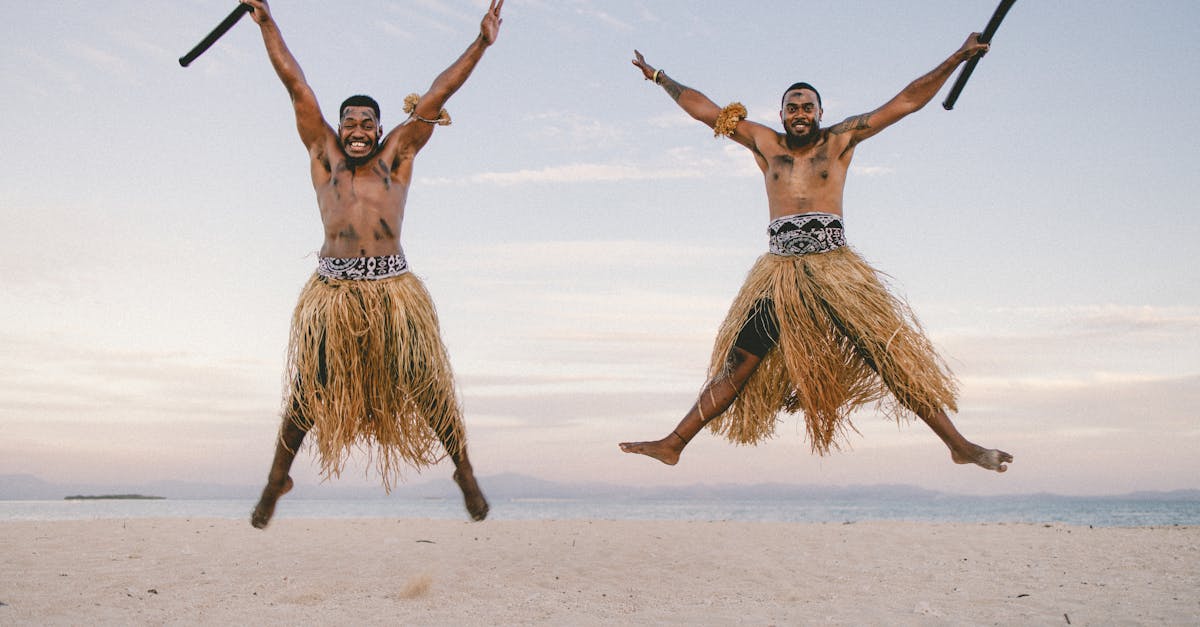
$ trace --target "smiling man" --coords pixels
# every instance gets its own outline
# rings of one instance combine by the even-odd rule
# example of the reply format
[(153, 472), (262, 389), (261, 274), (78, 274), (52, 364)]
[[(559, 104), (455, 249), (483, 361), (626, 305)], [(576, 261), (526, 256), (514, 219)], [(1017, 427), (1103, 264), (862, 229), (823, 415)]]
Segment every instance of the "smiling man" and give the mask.
[(388, 490), (405, 464), (423, 468), (449, 455), (470, 516), (482, 521), (489, 507), (476, 481), (468, 456), (457, 393), (433, 304), (421, 281), (410, 272), (399, 240), (415, 156), (431, 137), (434, 125), (450, 123), (442, 105), (461, 87), (499, 33), (503, 0), (493, 1), (481, 23), (479, 34), (463, 54), (434, 80), (426, 94), (405, 99), (409, 118), (384, 135), (379, 106), (370, 96), (351, 96), (341, 105), (337, 131), (325, 121), (311, 86), (285, 44), (265, 0), (240, 0), (252, 8), (271, 63), (291, 97), (300, 138), (309, 154), (311, 175), (325, 234), (316, 270), (303, 289), (293, 317), (288, 359), (290, 389), (284, 402), (282, 423), (269, 478), (250, 520), (254, 527), (265, 528), (273, 515), (277, 500), (293, 486), (289, 473), (297, 450), (307, 435), (319, 452), (324, 476), (338, 476), (353, 448), (362, 448), (374, 462)]
[(783, 134), (745, 119), (747, 110), (736, 102), (722, 109), (698, 91), (682, 85), (648, 64), (637, 50), (633, 62), (647, 79), (661, 85), (686, 113), (750, 150), (763, 174), (769, 203), (769, 251), (756, 262), (719, 332), (707, 381), (696, 403), (671, 433), (657, 441), (621, 443), (621, 449), (674, 465), (689, 442), (705, 426), (739, 444), (753, 444), (773, 435), (779, 411), (803, 412), (812, 449), (822, 455), (837, 446), (840, 436), (853, 428), (847, 417), (854, 409), (877, 402), (894, 417), (917, 416), (931, 427), (949, 448), (953, 462), (1004, 472), (1013, 457), (1002, 451), (981, 447), (963, 438), (946, 414), (956, 410), (957, 386), (905, 303), (887, 290), (875, 270), (846, 245), (843, 229), (843, 189), (856, 145), (929, 103), (959, 64), (988, 50), (973, 33), (955, 53), (879, 108), (823, 129), (820, 124), (823, 111), (819, 92), (807, 83), (795, 83), (784, 92), (780, 114)]

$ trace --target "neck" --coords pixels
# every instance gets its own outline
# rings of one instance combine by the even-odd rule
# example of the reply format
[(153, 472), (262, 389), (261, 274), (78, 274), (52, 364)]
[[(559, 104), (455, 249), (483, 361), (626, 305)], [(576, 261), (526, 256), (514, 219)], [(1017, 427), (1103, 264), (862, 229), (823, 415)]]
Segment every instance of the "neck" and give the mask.
[(373, 151), (364, 157), (353, 157), (346, 154), (346, 162), (349, 167), (356, 169), (371, 162), (376, 155), (378, 151)]

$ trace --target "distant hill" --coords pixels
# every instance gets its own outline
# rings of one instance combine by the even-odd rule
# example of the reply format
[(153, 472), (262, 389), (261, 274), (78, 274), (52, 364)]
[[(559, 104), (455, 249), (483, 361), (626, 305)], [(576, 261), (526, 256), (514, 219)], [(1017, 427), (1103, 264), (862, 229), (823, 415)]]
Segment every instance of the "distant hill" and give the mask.
[[(1076, 497), (1050, 494), (973, 497), (946, 493), (905, 485), (826, 486), (772, 483), (744, 485), (724, 484), (698, 484), (676, 487), (648, 486), (628, 486), (596, 482), (561, 483), (513, 473), (479, 477), (479, 481), (488, 497), (493, 500), (548, 498), (557, 499), (692, 499), (703, 498), (738, 499), (853, 499), (922, 501), (949, 498), (1027, 499), (1034, 498), (1060, 499)], [(227, 485), (179, 481), (159, 481), (140, 484), (54, 484), (29, 474), (0, 475), (0, 500), (60, 500), (70, 495), (147, 494), (173, 499), (255, 499), (261, 490), (261, 485)], [(332, 482), (318, 485), (296, 485), (290, 498), (331, 500), (388, 498), (380, 486), (346, 486)], [(449, 477), (403, 484), (392, 490), (391, 498), (459, 498), (458, 489)], [(1079, 497), (1092, 499), (1099, 498), (1154, 500), (1200, 501), (1200, 490), (1175, 490), (1171, 491), (1146, 491), (1120, 495)]]

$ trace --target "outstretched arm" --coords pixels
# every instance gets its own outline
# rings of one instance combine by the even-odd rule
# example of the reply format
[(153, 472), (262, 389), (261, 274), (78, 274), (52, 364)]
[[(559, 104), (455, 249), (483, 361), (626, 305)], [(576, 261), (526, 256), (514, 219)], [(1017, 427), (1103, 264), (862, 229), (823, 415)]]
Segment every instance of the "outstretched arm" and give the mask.
[[(644, 77), (661, 86), (685, 112), (695, 119), (712, 128), (714, 128), (723, 109), (702, 93), (675, 81), (664, 72), (649, 65), (639, 51), (635, 50), (635, 59), (631, 62), (642, 71)], [(756, 137), (767, 133), (773, 140), (775, 132), (759, 124), (742, 120), (737, 125), (731, 138), (746, 147), (757, 152), (755, 145)]]
[[(465, 82), (481, 59), (484, 53), (496, 40), (502, 20), (500, 16), (504, 0), (492, 0), (487, 12), (481, 22), (479, 34), (456, 61), (435, 78), (428, 91), (420, 99), (413, 113), (414, 117), (426, 120), (434, 120), (438, 118), (445, 103)], [(415, 125), (411, 133), (405, 133), (418, 150), (428, 140), (432, 133), (432, 124), (422, 123)]]
[(831, 127), (829, 131), (836, 134), (851, 133), (851, 145), (874, 135), (904, 117), (922, 108), (930, 102), (959, 65), (972, 57), (986, 53), (990, 45), (978, 42), (979, 33), (972, 33), (957, 51), (931, 71), (915, 80), (884, 105), (872, 112), (851, 117)]
[(310, 151), (324, 145), (322, 141), (331, 130), (323, 118), (317, 100), (298, 63), (287, 47), (276, 23), (271, 15), (266, 0), (239, 0), (253, 8), (251, 15), (260, 28), (268, 56), (277, 74), (287, 90), (292, 101), (296, 117), (298, 131), (302, 141)]

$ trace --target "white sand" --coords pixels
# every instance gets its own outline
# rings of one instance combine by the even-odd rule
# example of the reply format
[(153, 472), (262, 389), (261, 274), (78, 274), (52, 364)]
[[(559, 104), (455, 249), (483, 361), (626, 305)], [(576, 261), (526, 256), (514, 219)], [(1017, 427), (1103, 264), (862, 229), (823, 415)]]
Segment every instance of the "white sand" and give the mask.
[(241, 521), (202, 519), (0, 522), (0, 625), (17, 624), (594, 624), (917, 624), (921, 625), (1008, 624), (1067, 625), (1200, 624), (1200, 528), (1099, 528), (1013, 524), (933, 524), (911, 523), (803, 524), (719, 522), (499, 521), (479, 523), (396, 519), (324, 520), (279, 518), (264, 532)]

